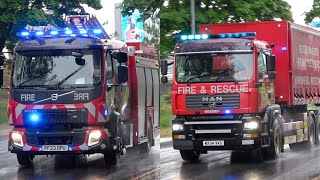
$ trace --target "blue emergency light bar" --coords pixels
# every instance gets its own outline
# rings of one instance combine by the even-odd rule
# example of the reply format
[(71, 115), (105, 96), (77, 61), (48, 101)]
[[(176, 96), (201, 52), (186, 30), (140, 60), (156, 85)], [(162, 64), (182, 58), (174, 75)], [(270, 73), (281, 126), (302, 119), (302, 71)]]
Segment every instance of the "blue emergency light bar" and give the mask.
[(211, 35), (206, 34), (188, 35), (182, 35), (175, 38), (178, 40), (183, 40), (181, 41), (192, 40), (200, 40), (220, 38), (237, 38), (253, 36), (254, 36), (255, 38), (256, 34), (255, 32), (238, 32), (236, 33), (232, 33), (214, 34), (209, 34)]
[(40, 31), (25, 31), (19, 32), (18, 31), (17, 36), (23, 38), (42, 37), (48, 37), (67, 36), (97, 36), (102, 35), (102, 30), (100, 29), (96, 29), (88, 30), (84, 29), (76, 30), (65, 29), (67, 30), (63, 30), (57, 31), (58, 30)]

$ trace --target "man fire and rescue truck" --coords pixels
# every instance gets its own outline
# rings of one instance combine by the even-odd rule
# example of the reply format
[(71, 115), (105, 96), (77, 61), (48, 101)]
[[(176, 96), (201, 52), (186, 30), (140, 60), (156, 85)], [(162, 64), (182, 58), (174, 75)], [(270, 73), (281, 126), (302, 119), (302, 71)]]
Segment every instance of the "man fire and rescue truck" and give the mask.
[[(320, 139), (320, 113), (316, 107), (320, 102), (320, 60), (319, 56), (320, 40), (320, 32), (309, 28), (285, 21), (274, 21), (270, 22), (258, 22), (234, 24), (214, 24), (200, 25), (200, 35), (183, 35), (175, 48), (174, 68), (172, 98), (172, 111), (176, 116), (173, 120), (172, 130), (173, 148), (179, 150), (183, 159), (191, 161), (197, 160), (201, 154), (211, 150), (255, 151), (259, 155), (255, 158), (277, 158), (284, 149), (283, 145), (288, 144), (293, 151), (302, 148), (306, 149), (318, 144)], [(191, 75), (188, 64), (196, 56), (205, 66), (209, 72), (202, 75)], [(167, 75), (167, 64), (165, 60), (162, 65), (162, 74)], [(160, 81), (166, 82), (167, 78), (163, 76)], [(316, 106), (307, 106), (312, 104)]]
[[(13, 128), (9, 135), (8, 148), (12, 153), (16, 153), (19, 165), (31, 165), (34, 155), (71, 154), (85, 154), (102, 153), (107, 165), (115, 164), (119, 155), (123, 153), (123, 148), (139, 145), (143, 149), (147, 151), (154, 145), (155, 134), (159, 127), (159, 80), (158, 67), (153, 46), (141, 43), (130, 43), (126, 44), (120, 41), (111, 40), (95, 17), (86, 15), (65, 16), (68, 28), (60, 30), (52, 26), (38, 27), (28, 26), (27, 30), (18, 33), (20, 39), (15, 48), (10, 80), (8, 111), (9, 123)], [(2, 80), (3, 72), (1, 71), (0, 80)]]

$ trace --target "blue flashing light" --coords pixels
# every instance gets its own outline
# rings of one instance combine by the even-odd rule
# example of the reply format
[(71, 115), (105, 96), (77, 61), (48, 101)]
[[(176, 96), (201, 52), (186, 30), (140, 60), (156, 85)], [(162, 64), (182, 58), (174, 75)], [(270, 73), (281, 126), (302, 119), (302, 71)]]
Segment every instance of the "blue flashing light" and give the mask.
[(29, 34), (29, 32), (21, 32), (21, 36), (28, 36)]
[(50, 34), (53, 35), (57, 35), (58, 33), (58, 31), (51, 31)]
[(32, 120), (30, 121), (37, 122), (39, 119), (39, 115), (37, 114), (31, 114), (30, 119)]
[(45, 33), (43, 31), (39, 31), (37, 32), (36, 33), (37, 36), (41, 36)]
[(193, 40), (195, 38), (194, 35), (188, 35), (188, 39), (191, 40)]
[(108, 111), (109, 110), (105, 109), (104, 114), (106, 117), (108, 115)]
[(87, 30), (83, 29), (82, 29), (78, 32), (81, 34), (87, 34)]
[(196, 35), (194, 36), (196, 40), (197, 40), (201, 39), (201, 35)]
[(188, 36), (186, 35), (182, 35), (181, 38), (181, 40), (187, 40), (188, 38)]
[(230, 114), (232, 112), (229, 110), (225, 110), (225, 114)]
[(94, 34), (98, 34), (102, 33), (102, 30), (100, 29), (94, 29), (93, 32)]
[(65, 33), (66, 34), (70, 35), (71, 33), (72, 35), (72, 31), (70, 30), (66, 30)]
[(287, 47), (282, 47), (282, 50), (285, 51), (287, 50)]

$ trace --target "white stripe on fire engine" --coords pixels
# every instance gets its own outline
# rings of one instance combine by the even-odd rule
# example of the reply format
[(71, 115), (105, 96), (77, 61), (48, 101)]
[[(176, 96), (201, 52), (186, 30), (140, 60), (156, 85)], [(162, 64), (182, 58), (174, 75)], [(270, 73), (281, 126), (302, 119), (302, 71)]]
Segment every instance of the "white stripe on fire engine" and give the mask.
[(83, 144), (79, 146), (80, 150), (88, 150), (89, 149), (87, 145), (85, 144)]
[(77, 107), (74, 105), (66, 105), (64, 106), (68, 109), (73, 109)]
[(43, 109), (44, 105), (35, 105), (33, 109)]
[(12, 116), (12, 115), (11, 113), (8, 119), (8, 123), (11, 124), (13, 123)]
[(58, 108), (54, 105), (51, 109), (56, 109)]
[(94, 105), (91, 103), (85, 103), (84, 105), (93, 116), (94, 117), (95, 117), (95, 113), (96, 109)]
[(33, 146), (30, 146), (27, 144), (23, 147), (23, 151), (30, 151), (32, 147)]
[(105, 122), (105, 119), (101, 113), (97, 113), (99, 114), (98, 117), (98, 122)]
[(18, 105), (15, 109), (15, 114), (17, 119), (18, 117), (21, 113), (22, 111), (26, 106), (27, 105), (19, 104)]

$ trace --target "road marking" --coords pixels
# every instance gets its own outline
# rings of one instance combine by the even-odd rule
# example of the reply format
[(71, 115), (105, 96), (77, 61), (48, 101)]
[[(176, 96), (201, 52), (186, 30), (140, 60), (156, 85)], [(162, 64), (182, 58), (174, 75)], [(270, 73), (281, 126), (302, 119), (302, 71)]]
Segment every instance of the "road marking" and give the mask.
[(131, 178), (131, 180), (137, 180), (148, 179), (152, 178), (157, 177), (158, 174), (160, 174), (160, 167), (155, 167), (157, 168), (154, 168), (150, 170), (149, 170), (146, 172), (142, 174)]

